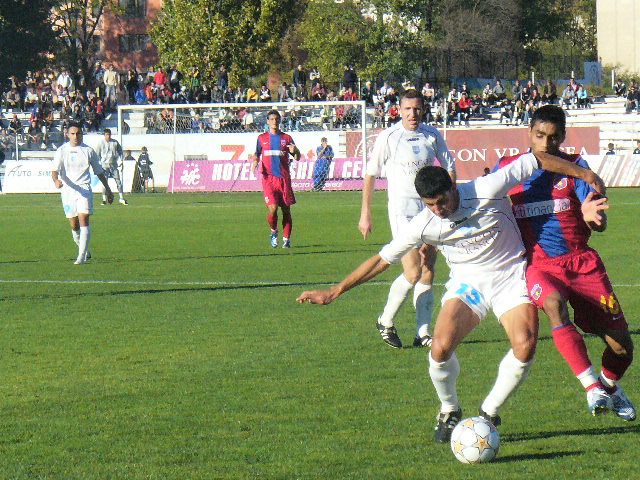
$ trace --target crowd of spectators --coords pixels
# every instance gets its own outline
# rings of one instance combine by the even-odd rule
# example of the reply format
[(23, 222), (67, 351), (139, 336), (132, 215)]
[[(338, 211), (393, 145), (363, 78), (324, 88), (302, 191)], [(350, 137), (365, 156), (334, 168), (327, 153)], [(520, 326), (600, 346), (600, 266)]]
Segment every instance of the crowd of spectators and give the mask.
[[(205, 79), (196, 68), (184, 73), (175, 66), (149, 68), (145, 73), (132, 70), (117, 72), (113, 65), (96, 62), (86, 79), (79, 70), (74, 76), (66, 69), (51, 68), (36, 72), (28, 72), (23, 80), (12, 75), (2, 87), (2, 104), (5, 117), (0, 119), (0, 148), (9, 150), (18, 146), (25, 149), (53, 149), (63, 142), (65, 129), (70, 122), (81, 124), (85, 132), (98, 131), (107, 114), (122, 104), (146, 105), (221, 103), (254, 103), (365, 100), (372, 128), (383, 128), (400, 120), (399, 95), (403, 90), (417, 87), (406, 81), (396, 86), (384, 81), (381, 86), (368, 81), (361, 84), (354, 67), (345, 65), (341, 83), (333, 85), (326, 84), (317, 68), (306, 70), (301, 64), (296, 67), (290, 80), (284, 79), (273, 93), (267, 84), (240, 87), (231, 85), (226, 67), (221, 65), (213, 79)], [(545, 103), (558, 103), (568, 109), (590, 107), (590, 99), (586, 87), (572, 79), (560, 93), (552, 80), (539, 86), (530, 81), (524, 84), (518, 80), (508, 89), (497, 79), (493, 85), (487, 83), (482, 91), (473, 93), (465, 83), (444, 91), (427, 82), (420, 88), (426, 100), (425, 121), (432, 124), (468, 125), (471, 119), (481, 120), (497, 113), (501, 123), (516, 125), (527, 124), (534, 110)], [(233, 109), (216, 118), (182, 108), (181, 118), (174, 119), (173, 109), (163, 109), (144, 119), (151, 132), (170, 131), (177, 122), (181, 132), (209, 132), (231, 127), (247, 131), (262, 130), (261, 120), (255, 109), (241, 107)], [(309, 128), (357, 128), (362, 121), (358, 109), (348, 105), (309, 110), (297, 105), (284, 109), (283, 127), (290, 130)], [(634, 81), (628, 88), (619, 82), (615, 89), (616, 94), (627, 98), (627, 111), (640, 110), (639, 90)]]
[(617, 97), (621, 97), (625, 99), (625, 113), (629, 114), (635, 110), (640, 115), (640, 88), (635, 80), (631, 80), (630, 85), (627, 87), (626, 83), (622, 80), (618, 79), (614, 86), (614, 92)]

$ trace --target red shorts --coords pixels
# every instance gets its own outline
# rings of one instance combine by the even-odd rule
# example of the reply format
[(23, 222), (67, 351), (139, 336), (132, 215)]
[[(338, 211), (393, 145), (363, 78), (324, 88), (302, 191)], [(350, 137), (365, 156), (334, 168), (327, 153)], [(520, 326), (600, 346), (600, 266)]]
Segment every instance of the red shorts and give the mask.
[(262, 185), (264, 194), (264, 198), (266, 205), (290, 206), (296, 203), (295, 197), (291, 186), (291, 182), (284, 179), (284, 178), (267, 175), (262, 178)]
[(595, 250), (589, 249), (584, 251), (569, 254), (548, 260), (536, 261), (528, 266), (526, 274), (527, 285), (531, 299), (538, 308), (542, 308), (545, 300), (551, 293), (557, 292), (574, 308), (574, 323), (586, 333), (600, 334), (604, 329), (627, 330), (628, 326), (601, 259)]

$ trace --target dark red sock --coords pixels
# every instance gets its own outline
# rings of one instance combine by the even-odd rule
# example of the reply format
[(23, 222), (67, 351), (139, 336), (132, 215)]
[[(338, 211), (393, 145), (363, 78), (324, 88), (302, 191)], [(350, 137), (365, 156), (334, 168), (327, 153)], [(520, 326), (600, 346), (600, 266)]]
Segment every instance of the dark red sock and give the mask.
[(292, 225), (292, 217), (289, 211), (288, 213), (283, 213), (283, 217), (282, 221), (283, 227), (283, 237), (286, 238), (290, 239), (291, 237)]
[(277, 231), (278, 223), (278, 219), (277, 214), (273, 214), (273, 215), (268, 213), (267, 216), (267, 221), (272, 231)]
[(625, 355), (624, 356), (616, 355), (608, 345), (602, 354), (602, 373), (609, 379), (617, 382), (622, 378), (632, 361), (630, 357)]
[(583, 338), (572, 323), (571, 323), (552, 329), (552, 336), (556, 347), (558, 351), (568, 364), (576, 376), (577, 376), (592, 366), (588, 356), (588, 352)]

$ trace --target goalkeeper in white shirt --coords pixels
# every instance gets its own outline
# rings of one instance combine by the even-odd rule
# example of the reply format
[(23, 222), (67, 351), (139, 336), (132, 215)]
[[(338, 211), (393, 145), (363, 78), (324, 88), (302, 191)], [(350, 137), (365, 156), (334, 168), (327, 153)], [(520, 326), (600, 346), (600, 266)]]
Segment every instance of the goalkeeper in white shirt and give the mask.
[(82, 129), (76, 125), (71, 125), (68, 130), (69, 141), (58, 148), (54, 157), (51, 176), (56, 188), (61, 189), (61, 198), (65, 214), (71, 225), (73, 238), (78, 247), (78, 254), (75, 264), (84, 264), (90, 257), (89, 251), (90, 231), (89, 218), (93, 211), (93, 193), (91, 188), (90, 167), (103, 184), (108, 202), (112, 204), (113, 198), (108, 182), (95, 151), (89, 146), (82, 142), (83, 138)]
[[(385, 169), (388, 182), (388, 214), (393, 238), (397, 237), (413, 217), (423, 210), (424, 206), (414, 186), (415, 175), (421, 167), (431, 165), (437, 159), (442, 167), (447, 170), (454, 185), (456, 181), (455, 163), (443, 138), (436, 128), (422, 123), (424, 108), (424, 99), (421, 93), (413, 88), (403, 93), (400, 100), (400, 113), (402, 121), (379, 133), (366, 167), (359, 229), (366, 240), (373, 227), (371, 208), (375, 180)], [(413, 288), (413, 303), (416, 310), (416, 336), (412, 345), (419, 347), (431, 344), (429, 325), (431, 321), (434, 299), (432, 285), (437, 251), (432, 247), (423, 249), (424, 261), (422, 261), (417, 246), (405, 254), (401, 260), (403, 272), (392, 282), (385, 307), (377, 322), (377, 327), (384, 341), (393, 348), (401, 348), (402, 344), (394, 324), (394, 318), (409, 293)]]
[(529, 177), (539, 168), (583, 179), (599, 192), (604, 193), (603, 181), (592, 171), (545, 153), (539, 153), (537, 157), (528, 153), (496, 172), (456, 187), (447, 171), (437, 166), (423, 167), (416, 176), (415, 186), (427, 208), (412, 219), (408, 226), (376, 255), (365, 261), (342, 281), (328, 289), (303, 292), (296, 301), (328, 304), (350, 289), (373, 278), (398, 261), (419, 242), (437, 246), (444, 256), (450, 268), (450, 277), (446, 285), (429, 355), (429, 373), (441, 404), (435, 431), (435, 441), (443, 443), (449, 442), (452, 430), (462, 417), (462, 410), (457, 396), (456, 381), (461, 369), (455, 353), (456, 348), (487, 314), (491, 308), (505, 330), (512, 347), (500, 363), (496, 382), (481, 406), (479, 414), (498, 426), (501, 422), (498, 412), (507, 399), (526, 378), (534, 357), (538, 331), (537, 309), (530, 303), (525, 278), (525, 251), (507, 193), (513, 187)]

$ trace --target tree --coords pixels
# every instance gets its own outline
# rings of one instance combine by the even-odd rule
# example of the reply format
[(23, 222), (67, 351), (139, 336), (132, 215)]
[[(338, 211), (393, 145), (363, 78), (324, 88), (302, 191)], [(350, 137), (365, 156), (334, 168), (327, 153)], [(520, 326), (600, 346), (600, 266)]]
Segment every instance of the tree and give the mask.
[(292, 0), (247, 0), (240, 2), (233, 0), (166, 0), (157, 22), (152, 28), (151, 36), (158, 49), (161, 62), (176, 65), (186, 71), (196, 66), (205, 77), (214, 78), (220, 65), (226, 65), (232, 82), (243, 80), (250, 76), (266, 72), (272, 64), (280, 65), (280, 41), (290, 27), (296, 23), (297, 18), (305, 3)]
[(27, 70), (35, 70), (45, 65), (46, 61), (45, 54), (50, 51), (54, 40), (54, 35), (51, 29), (49, 17), (51, 4), (50, 0), (15, 0), (11, 1), (0, 2), (0, 71), (5, 78), (12, 74), (22, 78)]
[(54, 31), (58, 34), (58, 41), (57, 60), (61, 63), (68, 65), (73, 75), (80, 69), (86, 79), (90, 79), (89, 72), (94, 56), (94, 44), (96, 40), (95, 33), (106, 8), (116, 14), (120, 12), (118, 0), (54, 0), (51, 16)]

